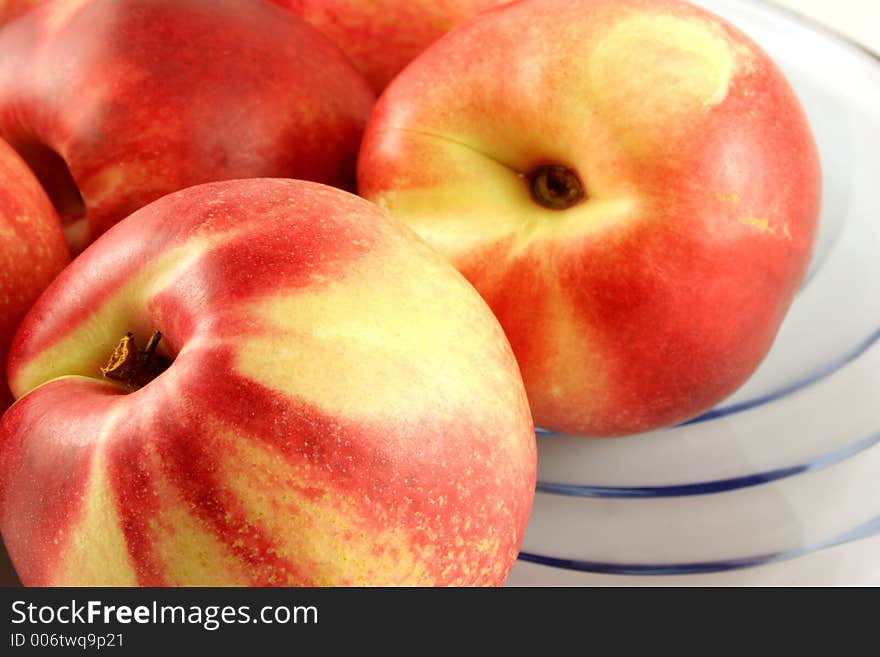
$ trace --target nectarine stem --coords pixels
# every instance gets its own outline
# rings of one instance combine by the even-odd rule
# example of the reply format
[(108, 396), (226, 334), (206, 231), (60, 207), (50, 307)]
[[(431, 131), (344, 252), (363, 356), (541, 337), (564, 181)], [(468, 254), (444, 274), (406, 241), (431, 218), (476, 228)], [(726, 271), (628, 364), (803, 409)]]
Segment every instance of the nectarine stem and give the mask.
[(566, 209), (575, 205), (586, 197), (583, 185), (574, 171), (562, 165), (546, 165), (534, 169), (528, 176), (532, 198), (542, 206), (552, 209)]
[(132, 333), (127, 333), (120, 341), (112, 353), (106, 366), (101, 368), (101, 372), (105, 377), (125, 384), (134, 389), (139, 389), (151, 381), (169, 366), (172, 361), (155, 353), (162, 336), (160, 331), (155, 331), (151, 336), (144, 350), (138, 350)]

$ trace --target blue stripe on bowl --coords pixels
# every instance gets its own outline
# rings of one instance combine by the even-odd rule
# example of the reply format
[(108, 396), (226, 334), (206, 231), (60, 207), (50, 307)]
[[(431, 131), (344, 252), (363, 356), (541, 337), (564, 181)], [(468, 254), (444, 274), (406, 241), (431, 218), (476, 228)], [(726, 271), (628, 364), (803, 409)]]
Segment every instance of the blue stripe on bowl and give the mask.
[(855, 346), (852, 350), (816, 370), (802, 379), (765, 395), (728, 406), (714, 409), (677, 426), (687, 426), (736, 414), (745, 411), (750, 410), (793, 394), (815, 384), (836, 372), (868, 351), (880, 338), (880, 327)]
[(736, 477), (710, 481), (675, 485), (623, 487), (587, 486), (538, 481), (536, 485), (536, 491), (542, 493), (569, 496), (600, 498), (658, 498), (692, 496), (720, 493), (765, 484), (808, 472), (817, 471), (850, 458), (880, 443), (880, 431), (844, 447), (822, 455), (804, 464)]
[(768, 554), (713, 561), (672, 564), (633, 564), (611, 563), (555, 557), (520, 551), (519, 560), (536, 564), (575, 571), (615, 575), (661, 576), (701, 574), (716, 573), (754, 567), (794, 559), (832, 547), (865, 539), (880, 534), (880, 516), (831, 538), (808, 546)]
[[(727, 417), (763, 406), (772, 402), (791, 395), (815, 384), (828, 377), (861, 356), (880, 340), (880, 327), (854, 346), (852, 350), (822, 366), (801, 379), (770, 393), (752, 399), (711, 410), (697, 417), (675, 426), (686, 426)], [(537, 437), (557, 437), (565, 435), (542, 428), (536, 428), (535, 433)]]

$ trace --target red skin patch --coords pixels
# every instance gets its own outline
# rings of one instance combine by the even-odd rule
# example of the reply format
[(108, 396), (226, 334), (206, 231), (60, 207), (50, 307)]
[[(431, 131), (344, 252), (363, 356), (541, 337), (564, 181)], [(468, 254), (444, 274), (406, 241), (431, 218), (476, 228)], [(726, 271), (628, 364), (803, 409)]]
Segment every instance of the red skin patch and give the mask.
[(47, 1), (45, 0), (4, 0), (0, 5), (0, 27), (16, 18), (27, 11), (32, 7)]
[(365, 76), (377, 94), (408, 64), (433, 43), (451, 29), (483, 11), (509, 0), (385, 0), (382, 4), (366, 0), (272, 0), (275, 4), (287, 8), (313, 25), (337, 44)]

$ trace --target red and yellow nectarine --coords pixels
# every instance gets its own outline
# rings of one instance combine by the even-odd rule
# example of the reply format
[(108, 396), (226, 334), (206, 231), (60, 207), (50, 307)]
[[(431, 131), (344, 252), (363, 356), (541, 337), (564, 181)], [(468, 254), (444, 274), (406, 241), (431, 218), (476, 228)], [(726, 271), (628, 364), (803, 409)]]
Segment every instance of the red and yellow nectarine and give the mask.
[[(444, 259), (374, 205), (331, 187), (291, 180), (250, 180), (202, 185), (169, 195), (120, 222), (67, 268), (25, 318), (10, 354), (11, 385), (18, 399), (0, 422), (0, 530), (25, 585), (364, 585), (485, 585), (503, 582), (518, 553), (535, 489), (535, 441), (525, 391), (504, 332), (478, 294)], [(144, 349), (156, 331), (162, 332), (157, 350)]]
[(452, 260), (488, 301), (509, 337), (522, 370), (536, 424), (566, 433), (616, 435), (643, 431), (682, 421), (707, 409), (741, 385), (766, 355), (807, 268), (814, 240), (820, 197), (820, 172), (817, 152), (803, 109), (779, 69), (755, 43), (725, 21), (690, 4), (670, 0), (525, 0), (485, 13), (441, 39), (418, 58), (386, 90), (369, 121), (359, 159), (359, 192), (389, 210)]

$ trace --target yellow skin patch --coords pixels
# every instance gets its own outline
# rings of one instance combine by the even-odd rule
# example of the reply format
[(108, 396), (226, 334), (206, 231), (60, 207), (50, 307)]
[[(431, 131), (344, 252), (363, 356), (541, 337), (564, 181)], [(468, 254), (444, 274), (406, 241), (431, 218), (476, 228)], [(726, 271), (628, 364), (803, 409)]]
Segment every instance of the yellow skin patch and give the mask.
[(737, 193), (725, 194), (721, 192), (716, 192), (716, 199), (723, 203), (730, 204), (732, 207), (737, 208), (741, 202), (741, 196)]
[[(400, 522), (388, 521), (384, 532), (359, 526), (358, 501), (341, 498), (331, 481), (321, 497), (314, 499), (297, 492), (303, 481), (311, 480), (289, 464), (279, 455), (253, 441), (245, 441), (235, 435), (221, 438), (223, 456), (218, 474), (229, 490), (247, 511), (248, 522), (258, 528), (263, 535), (275, 537), (280, 544), (272, 549), (277, 556), (301, 565), (307, 572), (311, 582), (321, 587), (342, 583), (355, 586), (425, 581), (424, 564), (432, 561), (430, 553), (416, 560), (410, 548), (410, 532), (400, 531)], [(272, 584), (293, 585), (302, 584), (281, 572), (266, 577)]]
[(17, 399), (42, 383), (67, 375), (77, 375), (100, 378), (100, 367), (106, 364), (108, 355), (114, 352), (121, 338), (129, 331), (138, 335), (151, 335), (155, 328), (143, 312), (151, 298), (190, 264), (197, 260), (212, 243), (222, 243), (223, 235), (209, 239), (191, 240), (184, 246), (164, 254), (154, 260), (120, 287), (117, 293), (67, 335), (23, 364), (9, 383)]
[(88, 198), (91, 205), (100, 206), (105, 200), (113, 198), (118, 195), (118, 190), (133, 180), (142, 180), (148, 173), (140, 162), (134, 162), (118, 163), (105, 166), (100, 169), (93, 175), (81, 182), (81, 187), (84, 195)]
[(772, 234), (777, 231), (770, 225), (769, 221), (765, 218), (748, 215), (738, 219), (742, 224), (756, 228), (761, 232), (771, 233)]
[[(538, 369), (534, 371), (532, 386), (549, 391), (551, 396), (560, 401), (581, 398), (599, 398), (603, 393), (603, 384), (607, 380), (606, 363), (600, 351), (596, 349), (591, 327), (582, 321), (572, 309), (576, 307), (555, 275), (549, 272), (544, 281), (547, 286), (549, 306), (543, 315), (549, 319), (541, 324), (541, 330), (547, 335), (543, 344), (550, 348), (543, 355)], [(584, 370), (592, 374), (588, 377), (583, 376)]]
[(669, 140), (670, 130), (685, 128), (707, 111), (725, 100), (731, 81), (741, 67), (735, 50), (719, 25), (707, 19), (686, 19), (665, 15), (634, 15), (618, 22), (596, 45), (589, 57), (588, 71), (597, 104), (616, 124), (620, 130), (632, 136), (627, 141), (632, 149), (650, 152), (652, 145)]
[(102, 447), (112, 429), (117, 414), (109, 417), (103, 428), (92, 466), (92, 473), (82, 505), (82, 518), (74, 524), (66, 538), (67, 548), (64, 552), (65, 558), (59, 565), (60, 571), (52, 580), (53, 585), (64, 586), (86, 581), (99, 581), (109, 586), (137, 586), (138, 582), (136, 574), (127, 558), (127, 548), (116, 506), (115, 495), (108, 483)]
[[(568, 240), (602, 231), (637, 215), (639, 211), (638, 196), (626, 181), (607, 181), (608, 172), (615, 170), (599, 157), (597, 166), (604, 170), (590, 179), (589, 199), (563, 212), (542, 207), (531, 199), (526, 172), (487, 155), (463, 142), (415, 130), (399, 130), (393, 137), (403, 143), (411, 141), (431, 171), (443, 171), (443, 179), (428, 187), (402, 188), (382, 194), (375, 200), (454, 262), (456, 254), (468, 254), (473, 248), (508, 238), (515, 239), (512, 256), (543, 240)], [(486, 182), (475, 186), (475, 180)]]
[[(766, 217), (758, 216), (753, 213), (748, 213), (738, 218), (738, 222), (743, 225), (757, 229), (759, 232), (771, 235), (775, 235), (779, 233), (777, 229)], [(741, 205), (742, 199), (738, 193), (733, 193), (727, 194), (720, 192), (716, 192), (715, 196), (718, 201), (731, 207), (737, 209)], [(782, 228), (781, 234), (785, 237), (790, 239), (791, 235), (787, 225)]]
[[(502, 239), (518, 231), (525, 212), (531, 211), (527, 188), (516, 172), (505, 164), (463, 143), (440, 136), (411, 130), (400, 130), (393, 136), (402, 141), (415, 143), (422, 149), (431, 169), (444, 172), (444, 179), (433, 186), (411, 190), (403, 189), (382, 196), (376, 201), (396, 217), (403, 218), (410, 227), (422, 236), (431, 235), (431, 244), (445, 253), (469, 250), (473, 247)], [(484, 185), (474, 185), (474, 180), (492, 181)]]
[[(483, 352), (484, 345), (503, 344), (498, 326), (484, 320), (484, 307), (471, 298), (471, 288), (462, 277), (450, 281), (445, 262), (432, 258), (418, 267), (408, 260), (413, 249), (403, 249), (393, 242), (386, 249), (361, 258), (340, 281), (261, 298), (242, 311), (247, 317), (260, 318), (258, 328), (238, 342), (236, 368), (240, 373), (284, 394), (316, 404), (326, 413), (355, 420), (386, 421), (390, 413), (416, 417), (434, 415), (442, 408), (466, 409), (471, 418), (504, 417), (504, 407), (516, 408), (519, 402), (512, 397), (501, 399), (498, 407), (485, 408), (487, 392), (486, 372), (474, 373), (480, 363), (503, 361), (504, 354)], [(441, 400), (424, 394), (424, 389), (454, 391), (455, 399)], [(400, 291), (399, 295), (376, 295), (374, 289), (384, 280), (394, 281), (386, 287)], [(499, 380), (491, 396), (506, 394), (510, 387)], [(331, 309), (345, 308), (344, 315)], [(423, 383), (413, 387), (414, 379)]]

